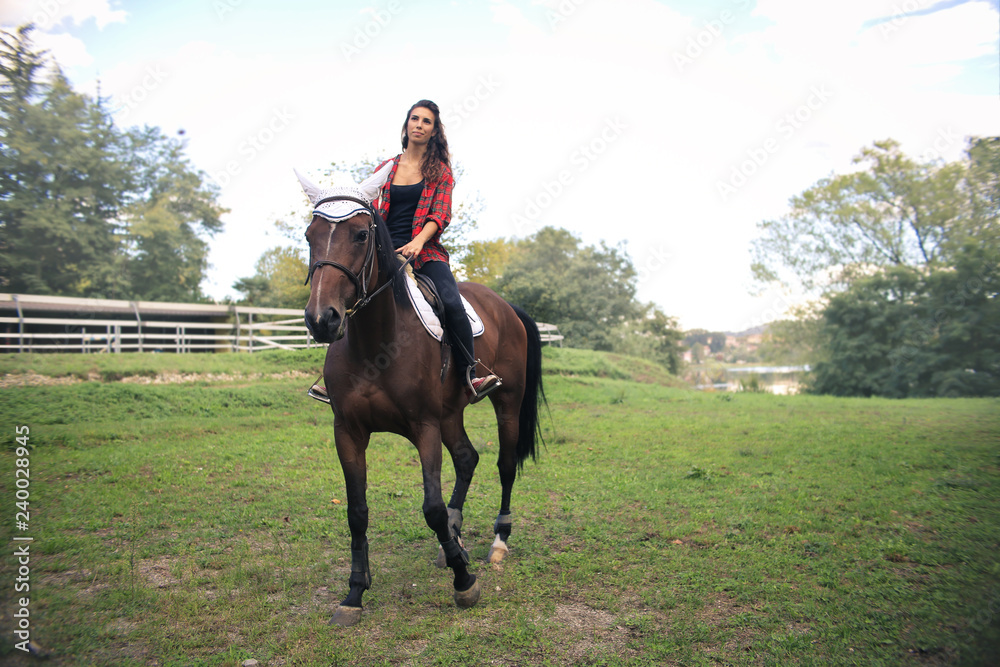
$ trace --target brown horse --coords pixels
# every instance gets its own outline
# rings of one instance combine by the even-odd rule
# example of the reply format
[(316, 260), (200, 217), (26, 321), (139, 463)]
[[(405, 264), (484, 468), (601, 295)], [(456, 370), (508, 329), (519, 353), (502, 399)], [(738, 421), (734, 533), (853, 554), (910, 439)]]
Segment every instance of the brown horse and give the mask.
[[(348, 592), (330, 622), (347, 627), (360, 620), (363, 594), (371, 585), (367, 543), (366, 452), (372, 432), (393, 432), (414, 443), (422, 466), (425, 521), (440, 541), (444, 563), (454, 571), (454, 598), (458, 607), (473, 607), (480, 597), (480, 583), (468, 570), (469, 558), (461, 541), (462, 509), (479, 457), (464, 428), (463, 412), (469, 401), (463, 375), (442, 351), (441, 344), (425, 332), (405, 292), (405, 276), (384, 224), (369, 204), (378, 187), (320, 189), (299, 176), (316, 210), (306, 234), (310, 249), (310, 297), (305, 309), (305, 322), (316, 341), (329, 343), (323, 374), (333, 411), (336, 448), (345, 476), (351, 544), (351, 571)], [(497, 563), (505, 556), (512, 525), (510, 511), (511, 491), (518, 470), (529, 456), (535, 459), (539, 406), (544, 400), (541, 372), (541, 343), (537, 326), (528, 315), (482, 285), (462, 282), (460, 289), (485, 324), (485, 332), (476, 340), (475, 353), (480, 362), (502, 378), (502, 385), (490, 395), (498, 424), (499, 445), (498, 468), (502, 488), (499, 514), (494, 525), (495, 539), (488, 558)], [(443, 499), (441, 483), (442, 443), (450, 452), (457, 480), (447, 507)], [(330, 202), (346, 202), (348, 216), (332, 220), (319, 209)]]

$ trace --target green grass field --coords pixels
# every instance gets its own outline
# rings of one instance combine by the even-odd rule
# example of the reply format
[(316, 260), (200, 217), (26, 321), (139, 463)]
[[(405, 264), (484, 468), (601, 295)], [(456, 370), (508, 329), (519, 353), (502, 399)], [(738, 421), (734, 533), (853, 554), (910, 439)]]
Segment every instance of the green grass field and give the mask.
[[(465, 511), (465, 541), (485, 590), (478, 607), (463, 612), (453, 606), (450, 573), (432, 567), (438, 544), (423, 521), (420, 471), (412, 445), (395, 436), (376, 435), (369, 450), (370, 549), (374, 582), (360, 624), (345, 631), (326, 624), (346, 590), (350, 562), (344, 486), (332, 439), (332, 415), (303, 392), (322, 363), (319, 351), (244, 355), (8, 355), (0, 358), (4, 443), (0, 479), (4, 543), (0, 664), (36, 664), (15, 647), (15, 536), (30, 536), (30, 631), (53, 665), (239, 665), (251, 657), (263, 665), (994, 665), (1000, 662), (1000, 409), (998, 400), (891, 400), (703, 393), (649, 381), (657, 370), (640, 360), (547, 347), (545, 381), (551, 412), (544, 422), (547, 443), (536, 464), (529, 462), (514, 487), (512, 551), (499, 567), (484, 562), (499, 501), (494, 420), (488, 402), (467, 410), (467, 431), (483, 457)], [(15, 426), (30, 426), (30, 520), (28, 531), (15, 530)], [(185, 382), (139, 384), (186, 373)], [(33, 386), (60, 375), (69, 384)]]

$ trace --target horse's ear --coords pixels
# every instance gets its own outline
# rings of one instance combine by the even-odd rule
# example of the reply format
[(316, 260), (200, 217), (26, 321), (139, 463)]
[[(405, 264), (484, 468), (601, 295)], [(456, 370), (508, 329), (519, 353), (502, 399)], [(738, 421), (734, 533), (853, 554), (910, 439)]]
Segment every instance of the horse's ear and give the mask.
[(392, 161), (388, 161), (384, 166), (360, 184), (359, 187), (370, 202), (375, 200), (379, 195), (384, 184), (388, 179), (393, 163)]
[(315, 205), (321, 198), (323, 190), (295, 169), (293, 169), (303, 189), (311, 204)]

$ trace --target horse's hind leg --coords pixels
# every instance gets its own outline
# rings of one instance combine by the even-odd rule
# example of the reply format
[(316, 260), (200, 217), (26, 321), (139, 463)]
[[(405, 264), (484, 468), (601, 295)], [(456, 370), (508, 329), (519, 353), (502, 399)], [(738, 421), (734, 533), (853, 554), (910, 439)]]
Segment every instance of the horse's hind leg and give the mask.
[[(466, 433), (460, 412), (456, 417), (442, 424), (442, 437), (445, 445), (449, 450), (456, 473), (456, 480), (452, 495), (447, 507), (449, 532), (458, 539), (460, 546), (464, 549), (461, 534), (463, 520), (462, 511), (479, 457)], [(444, 568), (447, 564), (443, 547), (441, 547), (435, 562), (436, 567)]]
[(512, 489), (517, 473), (517, 445), (519, 429), (518, 413), (516, 409), (512, 410), (497, 400), (495, 407), (498, 423), (498, 430), (500, 449), (497, 462), (501, 486), (501, 505), (494, 527), (495, 538), (488, 555), (488, 561), (495, 564), (501, 562), (509, 551), (508, 542), (512, 527), (512, 522), (510, 509)]

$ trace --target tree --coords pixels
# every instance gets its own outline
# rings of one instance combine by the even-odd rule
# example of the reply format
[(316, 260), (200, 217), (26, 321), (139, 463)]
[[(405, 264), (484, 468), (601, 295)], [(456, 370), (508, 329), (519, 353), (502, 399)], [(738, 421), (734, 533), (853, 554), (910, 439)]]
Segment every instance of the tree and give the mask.
[(613, 350), (616, 338), (613, 330), (626, 321), (637, 319), (645, 310), (635, 299), (635, 285), (636, 271), (626, 253), (602, 243), (600, 247), (580, 247), (580, 240), (565, 230), (546, 226), (532, 236), (518, 243), (519, 249), (496, 284), (496, 290), (506, 299), (521, 306), (538, 321), (556, 324), (569, 346), (602, 350)]
[(309, 297), (309, 286), (302, 284), (308, 269), (308, 263), (303, 253), (298, 249), (288, 246), (272, 248), (264, 253), (257, 262), (255, 276), (238, 280), (232, 287), (244, 295), (244, 303), (261, 307), (298, 308), (303, 307)]
[(466, 280), (483, 284), (492, 288), (501, 280), (508, 266), (519, 251), (519, 247), (516, 242), (503, 239), (473, 241), (468, 244), (461, 268), (462, 277)]
[(16, 34), (0, 31), (0, 226), (3, 239), (0, 260), (0, 285), (8, 291), (83, 296), (120, 290), (119, 273), (111, 267), (119, 253), (113, 220), (117, 214), (128, 175), (125, 164), (117, 160), (120, 146), (107, 113), (99, 104), (74, 92), (57, 67), (48, 83), (39, 80), (45, 54), (32, 51), (30, 39), (31, 26), (23, 26)]
[(0, 287), (14, 292), (157, 300), (203, 299), (200, 286), (207, 268), (207, 243), (202, 237), (220, 230), (222, 209), (216, 202), (218, 191), (185, 159), (181, 142), (163, 136), (158, 128), (119, 130), (102, 100), (75, 93), (56, 65), (49, 81), (39, 78), (46, 57), (32, 50), (29, 25), (12, 32), (0, 31), (0, 228)]
[(676, 318), (668, 316), (652, 304), (648, 304), (639, 318), (622, 323), (616, 330), (616, 334), (619, 338), (613, 346), (613, 351), (620, 353), (652, 360), (663, 365), (671, 374), (678, 375), (681, 369), (681, 342), (682, 334), (678, 327), (678, 322)]
[(712, 334), (708, 331), (704, 329), (692, 329), (686, 331), (682, 342), (686, 346), (691, 346), (697, 343), (707, 347)]
[(795, 319), (782, 320), (769, 323), (767, 330), (758, 349), (760, 359), (768, 364), (783, 365), (800, 365), (813, 364), (818, 361), (820, 352), (818, 340), (822, 312), (807, 306), (799, 309), (794, 313)]
[(1000, 265), (997, 257), (988, 255), (981, 247), (970, 245), (958, 256), (954, 269), (920, 273), (898, 266), (857, 281), (844, 292), (833, 296), (823, 314), (819, 335), (830, 359), (816, 363), (811, 390), (820, 394), (903, 397), (1000, 395)]
[(945, 395), (995, 395), (999, 390), (1000, 334), (997, 309), (997, 266), (1000, 261), (1000, 138), (970, 139), (965, 159), (955, 163), (917, 163), (905, 157), (895, 142), (885, 141), (863, 151), (856, 161), (869, 163), (866, 171), (824, 179), (792, 200), (792, 211), (780, 221), (761, 223), (764, 236), (755, 242), (757, 277), (774, 279), (786, 268), (808, 288), (819, 288), (825, 304), (818, 320), (801, 322), (800, 335), (815, 332), (816, 354), (812, 391), (842, 395), (924, 396)]
[(948, 260), (949, 251), (957, 237), (968, 235), (968, 226), (962, 224), (964, 208), (961, 185), (966, 170), (963, 164), (917, 163), (903, 155), (897, 142), (887, 139), (862, 150), (854, 162), (868, 165), (865, 170), (823, 179), (790, 201), (791, 212), (779, 219), (759, 223), (761, 236), (753, 242), (753, 269), (756, 279), (765, 282), (789, 282), (787, 270), (807, 289), (842, 288), (855, 278), (889, 266), (921, 267)]
[(721, 353), (726, 348), (726, 335), (723, 333), (713, 333), (709, 340), (709, 350), (711, 354)]
[(963, 193), (968, 201), (966, 212), (961, 221), (960, 233), (954, 235), (950, 240), (951, 246), (961, 252), (967, 240), (971, 240), (981, 247), (988, 248), (995, 253), (1000, 252), (1000, 137), (971, 139), (967, 152), (968, 160), (968, 168), (963, 184)]
[(130, 201), (123, 211), (121, 231), (126, 240), (129, 260), (126, 267), (133, 293), (147, 299), (181, 301), (203, 299), (200, 285), (208, 267), (208, 245), (202, 236), (209, 236), (222, 229), (221, 215), (225, 212), (216, 202), (218, 188), (192, 167), (183, 154), (184, 143), (164, 136), (157, 127), (131, 130), (126, 136), (128, 152), (131, 163)]

